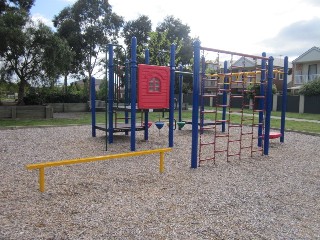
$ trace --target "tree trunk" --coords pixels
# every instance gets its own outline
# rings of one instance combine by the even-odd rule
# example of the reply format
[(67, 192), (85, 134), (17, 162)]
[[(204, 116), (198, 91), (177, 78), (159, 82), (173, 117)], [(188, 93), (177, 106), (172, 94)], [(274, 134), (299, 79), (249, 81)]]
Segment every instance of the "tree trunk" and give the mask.
[(67, 78), (68, 74), (64, 74), (64, 93), (67, 94)]
[(25, 93), (25, 88), (27, 84), (27, 83), (25, 79), (20, 79), (19, 87), (18, 92), (18, 100), (17, 105), (25, 105), (24, 101), (23, 97), (24, 99)]
[(87, 77), (85, 77), (84, 86), (84, 91), (89, 100), (91, 99), (91, 74), (89, 71), (88, 75), (88, 79)]
[(55, 79), (53, 77), (50, 81), (50, 89), (53, 90), (56, 83)]

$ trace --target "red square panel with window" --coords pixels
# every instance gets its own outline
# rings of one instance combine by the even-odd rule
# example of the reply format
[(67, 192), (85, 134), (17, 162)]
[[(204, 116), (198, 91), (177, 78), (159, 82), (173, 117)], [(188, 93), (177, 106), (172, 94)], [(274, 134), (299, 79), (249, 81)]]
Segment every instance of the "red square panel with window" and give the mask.
[(169, 108), (169, 103), (170, 81), (170, 67), (139, 64), (138, 67), (138, 109), (158, 109)]

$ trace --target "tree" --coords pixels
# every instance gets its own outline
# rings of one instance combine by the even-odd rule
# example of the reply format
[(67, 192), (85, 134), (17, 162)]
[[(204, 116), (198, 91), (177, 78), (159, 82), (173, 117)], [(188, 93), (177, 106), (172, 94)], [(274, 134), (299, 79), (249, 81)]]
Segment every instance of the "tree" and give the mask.
[[(106, 45), (112, 42), (116, 43), (119, 32), (123, 24), (123, 18), (112, 12), (112, 8), (106, 0), (78, 0), (75, 4), (62, 10), (58, 15), (53, 18), (54, 25), (58, 30), (60, 36), (65, 36), (66, 39), (75, 53), (76, 59), (81, 65), (81, 69), (88, 74), (88, 78), (90, 80), (94, 69), (101, 63), (100, 56), (106, 49)], [(71, 37), (72, 34), (75, 38)]]
[(193, 52), (192, 41), (191, 37), (189, 36), (190, 32), (190, 28), (189, 26), (182, 23), (180, 19), (175, 19), (174, 16), (167, 16), (163, 21), (163, 22), (158, 25), (156, 29), (156, 32), (167, 32), (167, 37), (170, 43), (176, 42), (177, 41), (181, 41), (181, 47), (182, 45), (180, 52), (177, 54), (177, 58), (180, 58), (181, 62), (183, 65), (190, 64), (190, 60), (193, 56)]
[(40, 66), (41, 66), (42, 47), (41, 46), (44, 40), (42, 39), (48, 30), (42, 25), (38, 28), (34, 28), (31, 21), (28, 22), (27, 27), (23, 27), (24, 17), (18, 12), (9, 12), (1, 16), (0, 23), (0, 37), (2, 40), (0, 49), (1, 59), (3, 63), (2, 68), (7, 74), (7, 76), (17, 75), (19, 82), (18, 103), (23, 103), (23, 98), (25, 93), (25, 89), (29, 82), (34, 79), (40, 74), (41, 70)]
[(21, 22), (25, 19), (18, 13), (14, 12), (5, 14), (0, 19), (0, 38), (2, 39), (0, 47), (0, 55), (2, 63), (2, 68), (7, 75), (7, 79), (17, 78), (18, 86), (19, 84), (18, 97), (18, 104), (23, 104), (23, 98), (25, 94), (26, 87), (32, 85), (39, 84), (43, 79), (45, 69), (44, 66), (46, 49), (48, 49), (48, 44), (52, 42), (53, 33), (50, 28), (42, 23), (35, 24), (30, 18), (27, 22), (24, 28)]
[[(68, 43), (65, 39), (60, 38), (57, 34), (53, 34), (51, 38), (49, 38), (44, 47), (44, 62), (43, 60), (44, 79), (48, 79), (47, 83), (48, 82), (51, 88), (55, 85), (60, 75), (66, 76), (69, 72), (70, 67), (74, 57), (74, 53), (71, 49)], [(64, 83), (64, 89), (66, 94), (67, 88), (67, 79), (65, 76)]]
[(26, 13), (28, 13), (33, 5), (35, 1), (36, 0), (0, 0), (0, 15), (4, 14), (8, 12), (17, 11), (22, 11)]
[[(165, 30), (165, 32), (152, 32), (149, 34), (150, 38), (148, 43), (148, 47), (150, 52), (150, 64), (157, 65), (163, 65), (167, 66), (170, 62), (170, 51), (171, 43), (168, 38), (167, 35), (168, 34)], [(177, 55), (178, 55), (181, 48), (181, 42), (177, 41), (171, 42), (176, 45), (176, 49), (175, 50)], [(179, 57), (176, 57), (175, 61), (177, 66), (180, 61)]]
[(100, 86), (99, 84), (99, 89), (97, 93), (97, 99), (104, 100), (105, 100), (108, 94), (107, 91), (107, 86), (108, 82), (105, 77), (104, 79), (102, 79)]
[[(30, 9), (33, 4), (34, 0), (23, 1), (23, 0), (17, 1), (19, 0), (0, 0), (0, 14), (1, 34), (5, 35), (1, 35), (0, 50), (1, 53), (8, 50), (8, 38), (14, 38), (14, 36), (6, 36), (6, 29), (10, 30), (14, 30), (7, 33), (7, 35), (17, 33), (22, 30), (28, 20), (29, 12)], [(18, 43), (19, 38), (14, 40)]]
[[(0, 0), (0, 49), (1, 71), (1, 82), (11, 83), (7, 81), (12, 75), (14, 71), (13, 65), (17, 65), (14, 55), (23, 52), (21, 50), (24, 40), (22, 35), (23, 29), (25, 25), (28, 20), (28, 15), (31, 8), (34, 3), (34, 0)], [(22, 95), (20, 99), (23, 97)]]
[(84, 47), (84, 41), (81, 33), (81, 29), (79, 24), (75, 21), (72, 14), (71, 7), (67, 7), (61, 11), (57, 17), (56, 15), (53, 21), (56, 28), (57, 26), (57, 35), (61, 38), (66, 40), (70, 48), (72, 55), (71, 64), (65, 68), (63, 73), (64, 79), (64, 89), (67, 90), (67, 80), (69, 75), (73, 73), (73, 76), (78, 78), (85, 75), (82, 64), (84, 60), (84, 54), (85, 54), (82, 50)]
[(137, 53), (138, 63), (144, 63), (144, 51), (147, 47), (147, 45), (149, 38), (149, 34), (152, 30), (152, 23), (148, 16), (144, 15), (140, 15), (136, 20), (129, 21), (124, 24), (122, 35), (124, 38), (124, 43), (126, 44), (127, 48), (127, 53), (130, 53), (131, 47), (131, 40), (134, 35), (137, 39), (138, 46), (137, 47)]

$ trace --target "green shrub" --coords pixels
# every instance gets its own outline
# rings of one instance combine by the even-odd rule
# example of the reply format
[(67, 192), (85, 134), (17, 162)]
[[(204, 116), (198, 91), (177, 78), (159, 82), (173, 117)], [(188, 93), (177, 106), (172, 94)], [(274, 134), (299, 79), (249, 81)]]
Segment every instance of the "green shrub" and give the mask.
[[(260, 95), (260, 84), (258, 83), (256, 84), (249, 84), (248, 88), (247, 86), (248, 93), (247, 91), (247, 96), (249, 99), (253, 99), (254, 96), (259, 95)], [(272, 92), (273, 94), (277, 93), (277, 88), (275, 84), (273, 84), (272, 88)], [(268, 86), (265, 86), (265, 91), (267, 87)]]
[(44, 96), (45, 95), (34, 92), (29, 92), (23, 99), (25, 105), (41, 105), (45, 104), (45, 101)]
[(106, 84), (108, 84), (106, 80), (104, 78), (101, 82), (100, 87), (99, 85), (99, 90), (97, 91), (96, 98), (99, 100), (105, 100), (107, 95), (107, 88)]
[(41, 105), (49, 103), (86, 103), (88, 100), (88, 96), (83, 92), (85, 91), (73, 91), (69, 93), (69, 91), (66, 95), (62, 90), (63, 89), (47, 89), (44, 88), (40, 89), (30, 89), (29, 93), (24, 97), (24, 103), (27, 105)]
[(318, 78), (314, 80), (303, 85), (299, 91), (300, 96), (301, 95), (310, 96), (319, 96), (320, 94), (320, 78)]

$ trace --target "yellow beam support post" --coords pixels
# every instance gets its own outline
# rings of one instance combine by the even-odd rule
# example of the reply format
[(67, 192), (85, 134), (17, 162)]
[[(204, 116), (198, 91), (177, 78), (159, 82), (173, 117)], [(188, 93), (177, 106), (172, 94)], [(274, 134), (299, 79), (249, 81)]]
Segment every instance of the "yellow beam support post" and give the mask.
[(164, 171), (164, 152), (160, 152), (160, 173), (163, 173)]
[(39, 182), (40, 186), (39, 190), (42, 192), (46, 191), (45, 190), (45, 172), (44, 167), (40, 167), (42, 168), (39, 168)]
[(162, 149), (157, 149), (141, 151), (134, 152), (124, 153), (109, 155), (94, 157), (83, 158), (77, 159), (71, 159), (67, 160), (57, 161), (42, 163), (30, 164), (25, 167), (29, 170), (38, 169), (39, 169), (39, 177), (40, 191), (43, 192), (45, 191), (45, 172), (44, 168), (47, 167), (54, 167), (58, 166), (74, 164), (91, 162), (95, 161), (108, 160), (127, 157), (146, 155), (151, 154), (160, 153), (160, 164), (159, 169), (160, 173), (164, 173), (164, 153), (173, 150), (170, 148), (160, 148)]
[(93, 157), (84, 158), (76, 159), (71, 159), (67, 160), (57, 161), (42, 163), (30, 164), (25, 167), (30, 170), (33, 169), (38, 169), (42, 167), (52, 167), (66, 165), (82, 163), (104, 160), (109, 160), (113, 159), (120, 158), (128, 157), (145, 155), (158, 153), (163, 152), (168, 152), (172, 150), (171, 148), (164, 148), (160, 149), (157, 149), (141, 151), (134, 152), (124, 153), (109, 155)]

